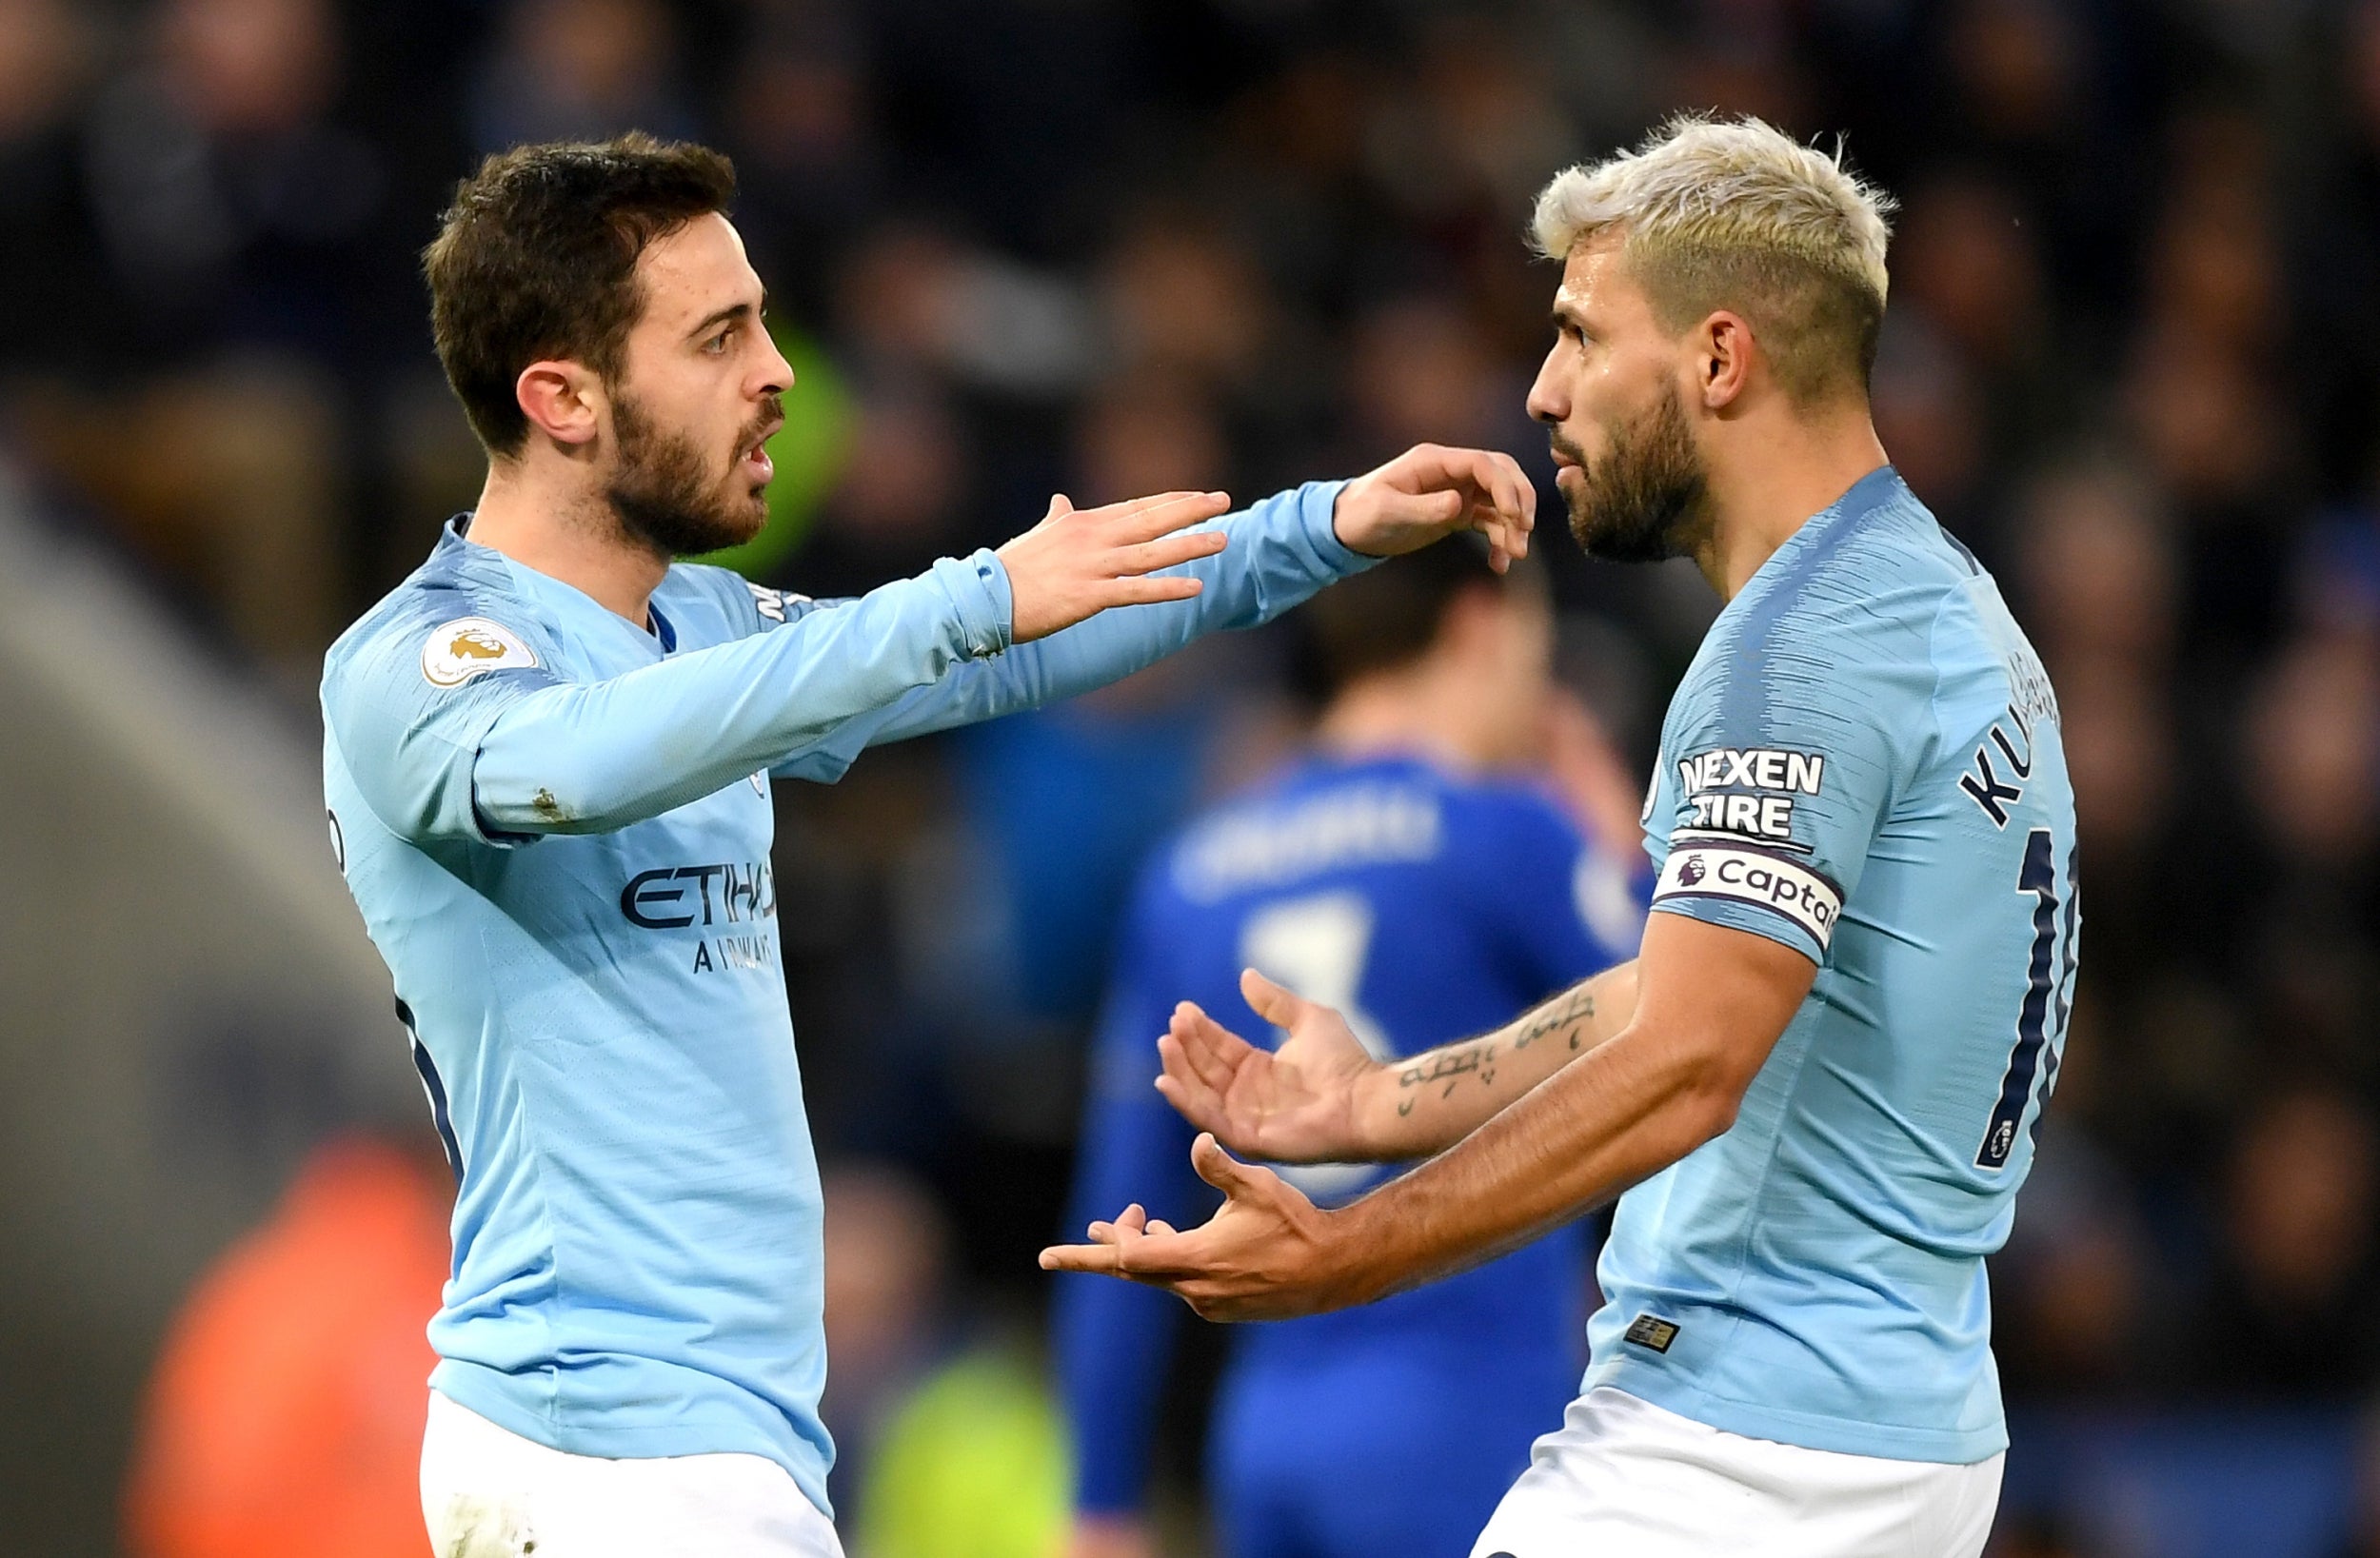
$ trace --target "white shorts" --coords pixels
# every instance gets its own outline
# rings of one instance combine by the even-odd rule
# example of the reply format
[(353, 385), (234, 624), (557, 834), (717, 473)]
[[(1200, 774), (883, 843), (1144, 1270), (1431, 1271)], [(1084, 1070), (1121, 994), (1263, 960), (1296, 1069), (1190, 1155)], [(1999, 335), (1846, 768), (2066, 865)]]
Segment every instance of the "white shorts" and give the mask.
[(760, 1455), (721, 1453), (638, 1459), (610, 1459), (568, 1454), (520, 1437), (432, 1390), (421, 1469), (423, 1505), (434, 1558), (843, 1558), (834, 1528), (783, 1468)]
[(1531, 1466), (1505, 1495), (1472, 1550), (1473, 1558), (1976, 1558), (1988, 1537), (1998, 1498), (2003, 1456), (1966, 1466), (1875, 1458), (1818, 1450), (1736, 1435), (1685, 1418), (1609, 1387), (1598, 1387), (1569, 1405), (1562, 1429), (1535, 1442)]

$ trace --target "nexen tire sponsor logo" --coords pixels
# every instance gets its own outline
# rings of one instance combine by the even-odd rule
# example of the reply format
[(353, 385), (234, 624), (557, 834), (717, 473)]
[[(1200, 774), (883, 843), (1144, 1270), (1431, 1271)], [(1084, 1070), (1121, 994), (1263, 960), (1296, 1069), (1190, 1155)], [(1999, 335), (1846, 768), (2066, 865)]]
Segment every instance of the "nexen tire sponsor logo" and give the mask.
[(1823, 952), (1829, 946), (1841, 905), (1840, 891), (1819, 874), (1796, 862), (1750, 847), (1698, 844), (1676, 848), (1666, 861), (1652, 899), (1656, 904), (1670, 898), (1713, 897), (1755, 904), (1782, 914), (1810, 934)]

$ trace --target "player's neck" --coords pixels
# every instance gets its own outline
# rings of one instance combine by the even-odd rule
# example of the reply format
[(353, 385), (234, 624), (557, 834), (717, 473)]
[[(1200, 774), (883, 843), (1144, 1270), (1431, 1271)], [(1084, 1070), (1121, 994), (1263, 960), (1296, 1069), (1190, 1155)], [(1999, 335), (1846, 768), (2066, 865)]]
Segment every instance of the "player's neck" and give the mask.
[(1733, 600), (1764, 562), (1812, 518), (1831, 505), (1859, 480), (1888, 462), (1864, 403), (1825, 417), (1777, 416), (1736, 426), (1707, 457), (1712, 523), (1707, 538), (1694, 551), (1697, 566), (1722, 600)]
[(1330, 702), (1316, 726), (1316, 744), (1325, 751), (1347, 759), (1401, 756), (1418, 758), (1455, 774), (1470, 774), (1488, 766), (1489, 759), (1459, 700), (1446, 696), (1457, 689), (1427, 661), (1415, 666), (1369, 675), (1355, 681)]
[(524, 462), (493, 464), (468, 528), (468, 540), (501, 552), (518, 563), (569, 585), (639, 626), (649, 628), (648, 600), (667, 571), (668, 559), (626, 537), (600, 495), (553, 479)]

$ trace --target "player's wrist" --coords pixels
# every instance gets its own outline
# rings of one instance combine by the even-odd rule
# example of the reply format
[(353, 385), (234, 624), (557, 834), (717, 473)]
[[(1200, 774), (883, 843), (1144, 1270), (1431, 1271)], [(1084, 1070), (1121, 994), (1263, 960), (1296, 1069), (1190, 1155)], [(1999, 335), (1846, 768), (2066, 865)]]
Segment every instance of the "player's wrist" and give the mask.
[(1375, 1060), (1351, 1084), (1349, 1114), (1350, 1143), (1345, 1157), (1358, 1161), (1391, 1161), (1414, 1154), (1410, 1118), (1400, 1115), (1395, 1067)]
[(1391, 554), (1380, 532), (1382, 508), (1378, 490), (1378, 483), (1370, 476), (1353, 478), (1342, 484), (1333, 500), (1332, 533), (1339, 543), (1359, 557), (1377, 560)]
[(1314, 1288), (1326, 1300), (1319, 1308), (1331, 1311), (1369, 1304), (1390, 1292), (1398, 1263), (1393, 1256), (1393, 1225), (1379, 1216), (1380, 1195), (1377, 1192), (1343, 1207), (1319, 1213), (1320, 1234), (1317, 1241), (1321, 1255)]

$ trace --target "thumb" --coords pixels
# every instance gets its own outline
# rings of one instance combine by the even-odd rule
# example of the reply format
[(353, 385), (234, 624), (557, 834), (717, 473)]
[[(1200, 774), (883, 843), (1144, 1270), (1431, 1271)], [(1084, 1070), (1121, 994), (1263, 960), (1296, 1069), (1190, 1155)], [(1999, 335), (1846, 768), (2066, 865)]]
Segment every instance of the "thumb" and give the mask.
[(1461, 518), (1469, 505), (1466, 495), (1456, 487), (1422, 494), (1415, 501), (1414, 511), (1417, 519), (1433, 523), (1450, 523)]
[(1047, 511), (1036, 528), (1045, 526), (1076, 510), (1067, 496), (1061, 493), (1053, 495)]
[(1194, 1143), (1191, 1154), (1193, 1166), (1201, 1179), (1232, 1199), (1244, 1199), (1259, 1182), (1256, 1171), (1235, 1159), (1222, 1149), (1212, 1133), (1201, 1132)]
[(1286, 1030), (1292, 1028), (1302, 1014), (1307, 1003), (1295, 993), (1273, 981), (1253, 967), (1243, 969), (1240, 983), (1243, 996), (1257, 1015), (1272, 1025)]

